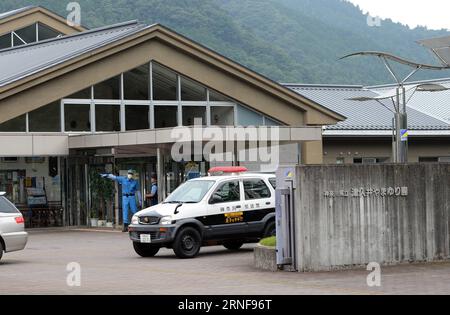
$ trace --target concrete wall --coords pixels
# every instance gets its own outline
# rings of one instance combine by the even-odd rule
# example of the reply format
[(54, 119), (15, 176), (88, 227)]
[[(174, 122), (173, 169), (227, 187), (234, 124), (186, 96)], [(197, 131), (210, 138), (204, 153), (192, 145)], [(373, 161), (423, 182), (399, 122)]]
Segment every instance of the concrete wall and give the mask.
[[(298, 264), (298, 271), (316, 271), (365, 265), (371, 262), (390, 264), (450, 259), (450, 241), (449, 237), (450, 215), (450, 164), (420, 164), (398, 165), (382, 165), (304, 166), (298, 169), (298, 187), (296, 197)], [(356, 196), (352, 189), (363, 190), (367, 193), (367, 189), (372, 190), (371, 194)]]

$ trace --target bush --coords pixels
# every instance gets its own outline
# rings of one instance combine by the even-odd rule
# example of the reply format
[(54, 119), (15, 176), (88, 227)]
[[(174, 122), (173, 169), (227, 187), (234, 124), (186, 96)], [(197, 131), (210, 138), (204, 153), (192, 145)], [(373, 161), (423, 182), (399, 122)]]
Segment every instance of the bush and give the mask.
[(271, 237), (263, 239), (260, 241), (260, 245), (266, 246), (269, 247), (276, 247), (276, 237), (274, 236)]

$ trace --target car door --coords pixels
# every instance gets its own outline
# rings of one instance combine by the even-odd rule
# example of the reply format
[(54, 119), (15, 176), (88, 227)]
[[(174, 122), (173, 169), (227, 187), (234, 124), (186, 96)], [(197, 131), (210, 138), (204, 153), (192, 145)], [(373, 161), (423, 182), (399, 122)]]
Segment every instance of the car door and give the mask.
[(243, 193), (244, 201), (244, 219), (248, 226), (248, 231), (249, 235), (260, 235), (265, 226), (265, 222), (262, 220), (269, 214), (275, 212), (275, 202), (273, 197), (273, 193), (268, 184), (263, 178), (247, 178), (242, 180), (244, 195)]
[(210, 197), (208, 204), (208, 227), (212, 239), (233, 238), (246, 233), (246, 224), (244, 220), (242, 209), (242, 194), (240, 181), (236, 179), (220, 183)]

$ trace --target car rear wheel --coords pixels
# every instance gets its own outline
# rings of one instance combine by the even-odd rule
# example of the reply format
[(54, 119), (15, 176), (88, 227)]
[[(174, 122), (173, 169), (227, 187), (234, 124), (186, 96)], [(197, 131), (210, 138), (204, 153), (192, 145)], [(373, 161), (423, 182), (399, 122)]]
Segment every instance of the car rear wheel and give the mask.
[(275, 221), (270, 221), (267, 225), (264, 231), (263, 237), (265, 238), (273, 236), (276, 236), (276, 226)]
[(226, 241), (228, 242), (224, 242), (223, 246), (227, 249), (232, 251), (236, 251), (240, 249), (243, 245), (243, 242), (241, 241)]
[(3, 245), (0, 239), (0, 260), (1, 260), (3, 253), (4, 250)]
[(160, 248), (160, 247), (154, 245), (148, 244), (144, 244), (136, 242), (133, 242), (133, 246), (136, 253), (142, 257), (153, 257), (159, 252)]
[(193, 258), (198, 255), (201, 245), (202, 239), (200, 233), (194, 228), (190, 227), (186, 227), (179, 231), (176, 237), (174, 242), (173, 247), (174, 252), (178, 258), (182, 258), (184, 259), (189, 258)]

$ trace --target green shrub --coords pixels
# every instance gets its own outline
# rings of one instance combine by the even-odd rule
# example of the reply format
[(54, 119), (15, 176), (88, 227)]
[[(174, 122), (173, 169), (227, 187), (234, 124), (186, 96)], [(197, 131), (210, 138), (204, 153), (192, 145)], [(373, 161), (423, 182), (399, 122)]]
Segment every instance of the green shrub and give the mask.
[(267, 238), (261, 240), (260, 243), (261, 245), (269, 247), (276, 247), (276, 237), (274, 236)]

